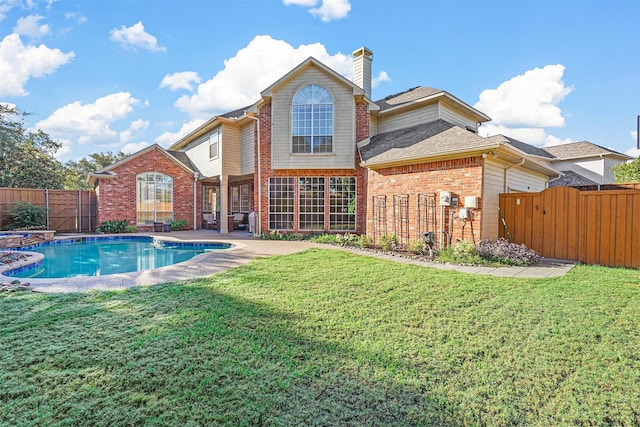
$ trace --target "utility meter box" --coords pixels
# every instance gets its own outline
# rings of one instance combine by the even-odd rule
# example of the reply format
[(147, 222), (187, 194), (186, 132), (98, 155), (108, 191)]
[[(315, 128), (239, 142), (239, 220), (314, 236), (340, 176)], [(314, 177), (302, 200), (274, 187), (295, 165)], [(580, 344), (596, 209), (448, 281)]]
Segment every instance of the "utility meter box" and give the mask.
[(458, 215), (461, 220), (469, 221), (473, 219), (472, 216), (473, 215), (472, 211), (468, 208), (461, 208)]
[(451, 192), (447, 191), (442, 191), (441, 190), (439, 200), (440, 198), (440, 206), (450, 206), (451, 204)]
[(478, 209), (478, 197), (476, 196), (466, 196), (464, 200), (464, 207), (468, 208), (469, 209)]

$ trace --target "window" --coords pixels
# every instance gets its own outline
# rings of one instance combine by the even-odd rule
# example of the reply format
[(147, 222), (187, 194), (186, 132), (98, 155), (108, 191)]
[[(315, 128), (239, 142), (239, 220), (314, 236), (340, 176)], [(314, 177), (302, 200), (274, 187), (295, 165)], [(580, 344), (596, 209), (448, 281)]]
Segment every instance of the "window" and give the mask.
[(210, 133), (209, 138), (209, 151), (210, 159), (214, 159), (218, 157), (219, 153), (219, 147), (222, 135), (222, 130), (220, 125)]
[(249, 212), (249, 184), (243, 184), (239, 186), (231, 186), (231, 212)]
[(269, 230), (293, 230), (294, 226), (294, 192), (295, 182), (294, 178), (269, 178)]
[(331, 230), (351, 231), (356, 229), (356, 177), (331, 177), (329, 185), (330, 203), (329, 226)]
[(299, 179), (299, 185), (298, 189), (299, 193), (298, 201), (299, 205), (299, 228), (302, 230), (324, 230), (325, 208), (324, 210), (325, 196), (325, 181), (324, 177), (304, 177)]
[(292, 110), (292, 153), (331, 153), (333, 150), (332, 146), (333, 130), (333, 103), (331, 94), (323, 87), (316, 85), (308, 85), (301, 88), (294, 96)]
[(212, 213), (220, 210), (219, 203), (219, 187), (211, 185), (203, 185), (202, 189), (203, 191), (203, 213)]
[(136, 220), (138, 224), (150, 224), (154, 222), (170, 222), (173, 218), (173, 179), (169, 176), (162, 173), (154, 172), (148, 172), (137, 176), (136, 206), (137, 216)]

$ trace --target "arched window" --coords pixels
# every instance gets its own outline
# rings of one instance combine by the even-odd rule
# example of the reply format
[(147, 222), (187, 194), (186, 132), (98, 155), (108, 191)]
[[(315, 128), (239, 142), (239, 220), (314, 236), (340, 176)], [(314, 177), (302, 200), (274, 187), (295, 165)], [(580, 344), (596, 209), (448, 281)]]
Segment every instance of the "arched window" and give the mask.
[(160, 222), (167, 223), (172, 221), (173, 217), (173, 179), (169, 176), (165, 174), (157, 172), (148, 172), (137, 175), (136, 209), (137, 215), (136, 219), (138, 224), (151, 224), (155, 222)]
[(308, 85), (301, 88), (294, 96), (292, 108), (292, 153), (332, 153), (333, 125), (333, 98), (327, 89), (317, 85)]

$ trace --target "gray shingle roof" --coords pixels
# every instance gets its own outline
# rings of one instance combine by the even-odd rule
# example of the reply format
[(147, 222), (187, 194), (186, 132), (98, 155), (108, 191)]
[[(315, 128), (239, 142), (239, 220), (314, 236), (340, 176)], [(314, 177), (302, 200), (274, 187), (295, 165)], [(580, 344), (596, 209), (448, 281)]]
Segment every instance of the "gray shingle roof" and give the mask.
[(245, 111), (252, 107), (251, 106), (251, 105), (241, 108), (222, 114), (218, 115), (221, 117), (229, 118), (233, 118), (240, 117), (244, 115)]
[(597, 156), (601, 154), (616, 155), (630, 159), (631, 157), (621, 153), (600, 146), (587, 141), (576, 142), (554, 146), (545, 147), (545, 151), (546, 151), (556, 158), (561, 159), (568, 159), (592, 156)]
[(505, 143), (509, 144), (523, 152), (530, 155), (533, 155), (550, 159), (554, 159), (553, 155), (543, 149), (523, 142), (503, 135), (494, 135), (488, 138), (499, 143)]
[(370, 165), (408, 161), (418, 159), (432, 157), (449, 153), (476, 150), (496, 146), (494, 142), (440, 119), (435, 121), (373, 136), (368, 144), (359, 147), (361, 158), (364, 162)]
[(387, 96), (383, 99), (374, 102), (379, 106), (381, 111), (387, 109), (391, 108), (433, 95), (444, 92), (443, 90), (427, 87), (419, 86), (407, 90), (403, 92)]
[(167, 150), (168, 153), (177, 160), (194, 171), (198, 171), (194, 164), (191, 161), (187, 155), (186, 152), (182, 151), (171, 151)]
[(562, 171), (563, 176), (555, 180), (549, 181), (549, 187), (566, 186), (574, 186), (593, 185), (597, 185), (596, 182), (579, 174), (574, 171)]

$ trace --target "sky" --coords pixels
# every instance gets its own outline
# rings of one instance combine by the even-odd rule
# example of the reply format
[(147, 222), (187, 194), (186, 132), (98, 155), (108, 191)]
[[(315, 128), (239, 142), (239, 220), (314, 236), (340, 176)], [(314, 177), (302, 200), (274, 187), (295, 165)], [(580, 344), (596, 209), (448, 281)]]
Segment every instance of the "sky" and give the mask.
[(640, 154), (636, 148), (637, 117), (640, 113), (640, 0), (491, 1), (363, 0), (0, 0), (0, 102), (29, 113), (27, 128), (43, 130), (63, 145), (55, 156), (63, 163), (106, 151), (132, 153), (156, 143), (166, 148), (213, 116), (258, 102), (260, 92), (311, 55), (351, 80), (353, 51), (364, 45), (373, 52), (373, 97), (374, 101), (419, 85), (442, 89), (493, 118), (479, 129), (481, 137), (500, 133), (540, 147), (584, 140), (633, 156)]

